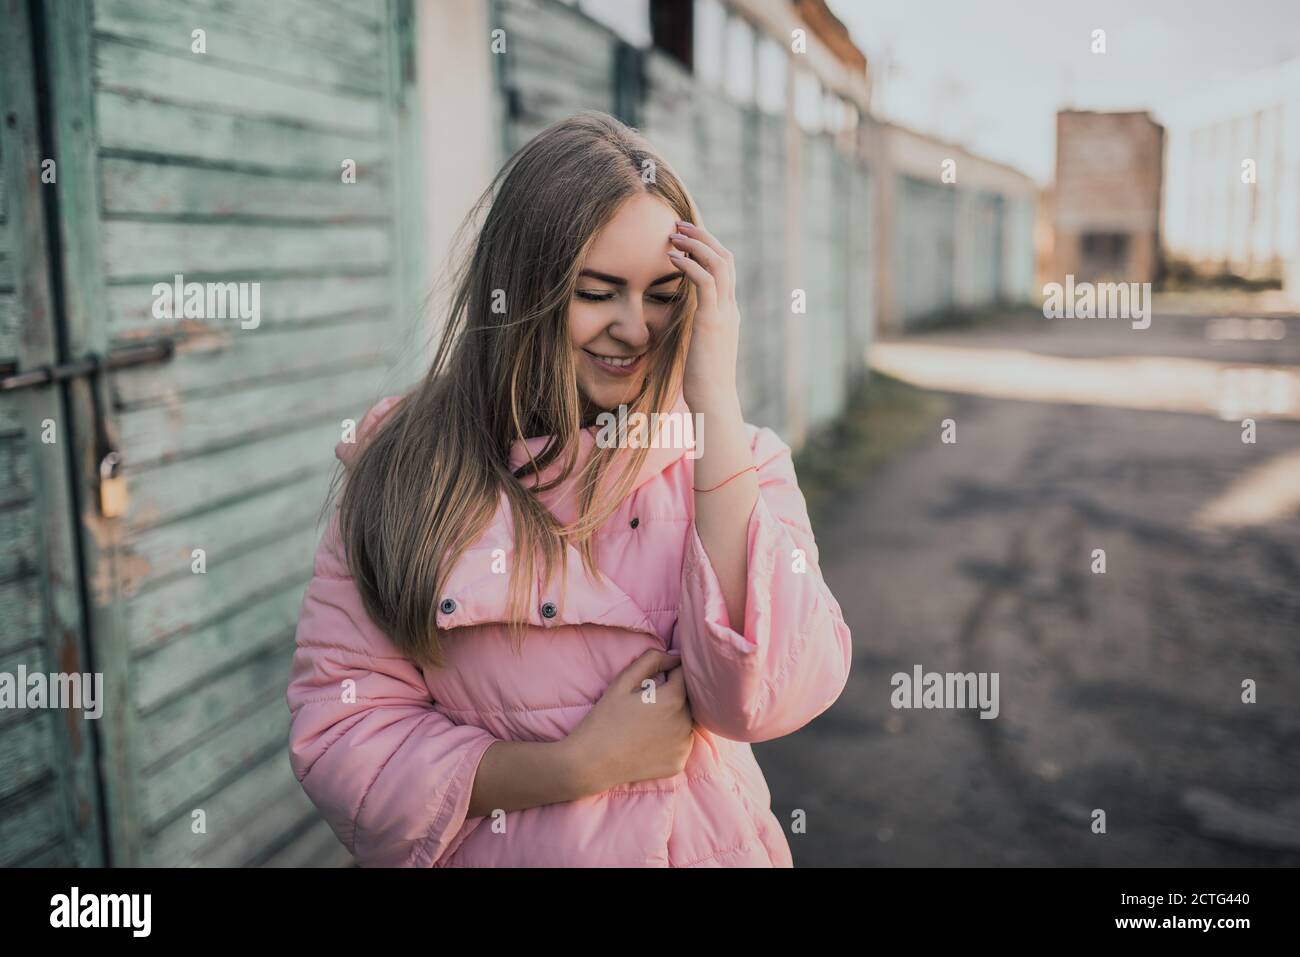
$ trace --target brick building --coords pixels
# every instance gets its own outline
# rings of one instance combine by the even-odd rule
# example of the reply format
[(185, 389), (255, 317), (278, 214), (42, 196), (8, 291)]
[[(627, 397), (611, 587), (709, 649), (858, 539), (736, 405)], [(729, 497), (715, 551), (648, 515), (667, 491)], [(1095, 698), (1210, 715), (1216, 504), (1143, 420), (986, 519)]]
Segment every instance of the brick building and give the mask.
[(1057, 149), (1054, 197), (1054, 235), (1052, 276), (1057, 280), (1070, 273), (1079, 281), (1155, 281), (1160, 271), (1160, 225), (1163, 171), (1164, 129), (1145, 112), (1108, 113), (1066, 110), (1057, 113)]

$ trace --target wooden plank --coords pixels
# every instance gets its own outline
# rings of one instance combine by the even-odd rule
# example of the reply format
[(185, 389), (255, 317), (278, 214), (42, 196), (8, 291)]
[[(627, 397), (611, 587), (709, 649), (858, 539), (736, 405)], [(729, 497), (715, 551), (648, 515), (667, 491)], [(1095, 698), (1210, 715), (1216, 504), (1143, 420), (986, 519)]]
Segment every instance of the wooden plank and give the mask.
[(34, 575), (0, 583), (0, 622), (5, 622), (0, 634), (0, 655), (40, 642), (44, 633), (44, 620), (43, 597), (40, 579)]
[(287, 485), (236, 500), (222, 507), (198, 513), (183, 520), (149, 528), (123, 541), (123, 566), (132, 569), (132, 585), (138, 589), (169, 579), (192, 574), (193, 550), (201, 547), (209, 558), (227, 560), (248, 550), (264, 539), (315, 523), (321, 514), (330, 481), (329, 471), (324, 466), (315, 473)]
[(284, 753), (288, 734), (289, 713), (285, 703), (283, 689), (260, 702), (248, 702), (244, 716), (180, 755), (173, 761), (142, 780), (142, 822), (148, 831), (153, 831), (171, 818), (201, 807), (221, 788), (237, 778), (250, 763), (274, 754), (287, 772), (288, 762)]
[(381, 36), (371, 31), (350, 29), (347, 21), (329, 11), (322, 11), (318, 0), (276, 0), (272, 4), (261, 0), (186, 0), (185, 9), (192, 12), (196, 26), (213, 16), (225, 17), (271, 37), (303, 43), (329, 56), (348, 62), (367, 62), (383, 76), (386, 72), (385, 51)]
[(547, 126), (583, 109), (609, 110), (611, 106), (606, 90), (596, 87), (581, 88), (553, 76), (533, 75), (513, 86), (514, 96), (521, 112), (521, 120), (531, 120), (535, 129), (521, 128), (518, 139), (521, 144), (529, 140)]
[(509, 78), (525, 88), (535, 80), (550, 78), (569, 85), (573, 89), (600, 93), (607, 102), (612, 100), (611, 80), (614, 66), (613, 46), (602, 38), (594, 39), (544, 32), (514, 35), (509, 55)]
[(175, 403), (192, 393), (221, 389), (227, 391), (274, 379), (299, 379), (311, 374), (326, 376), (342, 366), (379, 365), (393, 352), (402, 330), (394, 328), (391, 315), (364, 314), (327, 324), (252, 331), (236, 330), (182, 341), (174, 358), (166, 364), (123, 369), (113, 375), (112, 390), (119, 407), (130, 408), (157, 402)]
[[(94, 27), (98, 34), (144, 42), (159, 48), (189, 55), (192, 49), (192, 30), (202, 28), (206, 34), (206, 54), (212, 61), (301, 80), (328, 87), (378, 94), (384, 91), (383, 63), (377, 37), (372, 31), (347, 29), (351, 22), (339, 18), (334, 21), (335, 33), (350, 39), (351, 46), (343, 57), (310, 45), (300, 35), (283, 31), (273, 34), (254, 19), (267, 4), (233, 3), (226, 9), (195, 10), (193, 4), (179, 5), (167, 0), (96, 0), (94, 7)], [(331, 19), (319, 6), (308, 20), (328, 28)]]
[(19, 353), (20, 316), (15, 293), (11, 292), (0, 292), (0, 364), (15, 361)]
[(55, 751), (54, 732), (58, 711), (39, 710), (25, 711), (21, 720), (6, 723), (0, 736), (0, 803), (43, 778), (51, 775), (50, 757)]
[(206, 833), (194, 833), (192, 813), (183, 813), (163, 824), (148, 838), (145, 855), (151, 867), (243, 867), (265, 855), (267, 847), (302, 826), (304, 821), (319, 820), (318, 814), (293, 774), (283, 753), (272, 752), (221, 789), (196, 803), (206, 816)]
[(185, 459), (153, 467), (130, 477), (130, 501), (124, 522), (135, 531), (192, 514), (331, 467), (334, 447), (340, 439), (342, 419), (360, 420), (370, 402), (334, 404), (324, 395), (318, 415), (289, 432), (270, 436), (198, 458)]
[(384, 24), (388, 14), (386, 0), (318, 0), (322, 7), (335, 11), (345, 16), (354, 24), (359, 25), (371, 32), (378, 32)]
[(233, 562), (209, 561), (207, 573), (173, 580), (134, 596), (130, 608), (132, 623), (130, 646), (137, 652), (156, 646), (181, 633), (218, 620), (259, 597), (296, 582), (306, 583), (310, 576), (314, 551), (320, 535), (310, 527), (287, 534), (252, 551), (243, 553)]
[[(259, 332), (269, 332), (277, 327), (321, 320), (340, 322), (363, 321), (371, 316), (390, 318), (393, 313), (393, 283), (387, 271), (375, 275), (326, 275), (307, 278), (265, 278), (260, 280), (260, 304), (262, 319)], [(157, 319), (153, 315), (154, 296), (149, 288), (142, 295), (139, 283), (108, 288), (106, 305), (112, 337), (118, 341), (185, 334), (204, 320)], [(210, 327), (201, 324), (199, 332)]]
[[(98, 216), (101, 205), (96, 164), (101, 120), (94, 111), (94, 62), (96, 54), (88, 2), (41, 4), (44, 21), (49, 130), (59, 170), (58, 238), (61, 257), (56, 279), (61, 285), (63, 324), (62, 347), (68, 355), (105, 354), (109, 346), (103, 317), (104, 285)], [(106, 529), (91, 510), (83, 514), (69, 501), (49, 514), (61, 515), (71, 540), (79, 531), (84, 566), (101, 590), (90, 602), (88, 629), (95, 637), (94, 668), (104, 674), (104, 718), (96, 725), (95, 748), (85, 747), (75, 760), (86, 769), (72, 798), (73, 821), (90, 820), (82, 846), (95, 849), (84, 856), (100, 858), (100, 846), (108, 845), (108, 864), (132, 867), (138, 829), (130, 751), (134, 717), (129, 706), (130, 670), (121, 605), (111, 602), (114, 557), (111, 529)], [(82, 379), (57, 396), (66, 396), (60, 421), (83, 424), (95, 421), (88, 384)], [(71, 433), (72, 455), (64, 461), (94, 463), (93, 428), (68, 429)], [(93, 502), (95, 477), (84, 467), (68, 476), (80, 502)], [(68, 555), (64, 571), (69, 592), (91, 584), (66, 577), (66, 568), (77, 567)], [(98, 821), (103, 818), (107, 835), (100, 837)], [(78, 529), (78, 518), (89, 525)]]
[(205, 395), (162, 406), (148, 406), (122, 412), (119, 419), (120, 439), (130, 470), (150, 463), (199, 454), (245, 442), (268, 432), (283, 431), (288, 424), (306, 419), (320, 410), (321, 391), (327, 389), (336, 400), (348, 400), (360, 404), (375, 394), (387, 369), (368, 365), (359, 369), (347, 369), (326, 375), (281, 381), (217, 395)]
[(238, 113), (242, 115), (279, 119), (324, 130), (370, 134), (379, 134), (382, 127), (382, 101), (377, 98), (335, 90), (322, 90), (309, 84), (254, 75), (245, 70), (228, 68), (197, 54), (160, 52), (101, 36), (95, 44), (95, 77), (97, 88), (157, 100)]
[(603, 86), (608, 87), (612, 80), (613, 42), (616, 38), (612, 31), (578, 11), (562, 3), (548, 2), (540, 4), (524, 3), (510, 0), (499, 5), (500, 23), (507, 33), (507, 56), (512, 56), (525, 45), (532, 44), (554, 57), (557, 64), (567, 64), (575, 62), (607, 62), (612, 72), (602, 75)]
[(383, 221), (391, 216), (389, 189), (381, 178), (361, 170), (356, 183), (342, 183), (342, 169), (308, 178), (239, 171), (111, 157), (105, 157), (100, 163), (104, 212), (110, 215), (167, 216), (213, 216), (275, 218), (343, 223), (357, 221)]
[(180, 751), (211, 735), (243, 713), (249, 701), (262, 700), (284, 691), (293, 653), (293, 644), (285, 641), (229, 671), (211, 671), (210, 678), (188, 694), (174, 698), (152, 713), (143, 715), (139, 724), (138, 753), (143, 772), (149, 774), (152, 768), (178, 756)]
[(357, 162), (359, 180), (367, 170), (377, 168), (387, 153), (387, 145), (381, 137), (313, 129), (277, 119), (216, 112), (180, 104), (144, 100), (108, 92), (99, 92), (95, 99), (99, 125), (99, 142), (103, 150), (157, 155), (244, 168), (327, 175), (340, 175), (344, 158)]
[(12, 866), (24, 868), (69, 868), (78, 866), (80, 862), (74, 858), (73, 849), (65, 842), (60, 842), (14, 862)]
[(306, 578), (285, 585), (275, 592), (249, 601), (220, 620), (176, 638), (136, 659), (132, 691), (136, 708), (145, 712), (201, 686), (211, 674), (237, 667), (239, 663), (272, 647), (292, 643), (306, 583)]
[(19, 435), (0, 436), (0, 508), (12, 507), (30, 501), (34, 494), (34, 485), (31, 460), (28, 452), (26, 436)]
[(39, 566), (39, 554), (40, 544), (36, 514), (32, 508), (21, 505), (0, 510), (0, 542), (4, 546), (0, 551), (0, 581), (10, 580), (30, 574), (35, 574)]
[(183, 274), (187, 281), (201, 281), (202, 277), (215, 277), (215, 281), (235, 281), (235, 275), (252, 276), (274, 271), (348, 269), (362, 271), (382, 269), (391, 259), (389, 233), (383, 228), (350, 226), (299, 227), (258, 225), (148, 223), (110, 220), (102, 224), (105, 269), (111, 280), (118, 283), (129, 280), (149, 284), (141, 293), (151, 295), (153, 281), (171, 281), (175, 274)]
[(53, 777), (47, 777), (45, 785), (33, 792), (26, 792), (9, 801), (0, 804), (0, 867), (13, 866), (24, 859), (43, 851), (50, 850), (55, 845), (63, 842), (63, 821), (62, 799)]
[[(0, 85), (6, 99), (0, 147), (5, 162), (0, 179), (6, 179), (7, 224), (14, 261), (13, 322), (7, 316), (3, 323), (17, 332), (16, 357), (21, 368), (35, 368), (64, 358), (62, 338), (56, 334), (54, 282), (61, 268), (92, 285), (98, 275), (92, 264), (80, 259), (77, 239), (47, 221), (49, 190), (36, 175), (46, 157), (58, 160), (60, 210), (71, 218), (95, 207), (86, 201), (85, 164), (90, 148), (70, 149), (64, 135), (69, 125), (88, 130), (94, 122), (58, 96), (79, 75), (63, 57), (70, 32), (51, 22), (74, 5), (60, 5), (57, 15), (50, 6), (14, 0), (1, 0)], [(62, 389), (30, 389), (4, 397), (1, 418), (17, 420), (28, 442), (20, 468), (31, 471), (32, 510), (37, 526), (37, 546), (29, 564), (31, 592), (23, 596), (18, 629), (40, 623), (39, 645), (46, 670), (82, 671), (87, 656), (77, 544), (76, 513), (69, 474), (69, 444), (76, 444)], [(50, 733), (44, 744), (44, 762), (50, 770), (49, 786), (52, 797), (43, 811), (56, 837), (23, 858), (57, 859), (83, 866), (103, 865), (96, 745), (80, 711), (63, 711), (46, 723)], [(33, 24), (43, 20), (46, 39), (44, 63), (34, 62)], [(57, 89), (46, 89), (50, 102), (38, 103), (37, 73), (58, 77)], [(65, 313), (72, 314), (85, 303), (84, 290), (64, 290)], [(46, 446), (39, 438), (46, 420), (58, 423), (58, 444)], [(9, 639), (10, 612), (0, 612), (0, 624)], [(42, 129), (43, 115), (55, 117), (50, 129)], [(58, 258), (50, 259), (51, 248), (58, 248)]]
[(355, 866), (355, 860), (339, 840), (327, 823), (317, 817), (304, 832), (295, 837), (291, 844), (279, 850), (262, 862), (261, 866), (277, 868), (331, 868)]
[[(28, 673), (38, 672), (48, 672), (45, 649), (38, 644), (29, 644), (24, 647), (17, 647), (13, 650), (0, 652), (0, 672), (16, 675), (20, 666), (25, 668)], [(0, 709), (0, 737), (7, 733), (9, 727), (30, 717), (30, 712), (16, 709)]]

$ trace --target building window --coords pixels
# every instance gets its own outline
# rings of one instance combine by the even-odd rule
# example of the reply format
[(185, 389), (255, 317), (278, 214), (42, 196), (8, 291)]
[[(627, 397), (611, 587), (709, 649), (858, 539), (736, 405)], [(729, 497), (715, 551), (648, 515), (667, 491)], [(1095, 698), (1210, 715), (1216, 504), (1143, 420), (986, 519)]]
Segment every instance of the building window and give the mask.
[(1129, 235), (1121, 233), (1084, 233), (1081, 237), (1081, 278), (1090, 281), (1102, 281), (1110, 279), (1123, 279), (1128, 270)]
[(718, 0), (696, 0), (695, 9), (693, 47), (693, 59), (696, 77), (704, 84), (716, 87), (721, 85), (723, 77), (724, 36), (726, 25), (726, 11)]
[(771, 114), (780, 115), (784, 113), (786, 108), (786, 89), (788, 62), (784, 47), (770, 37), (764, 36), (759, 40), (757, 51), (756, 99), (760, 109)]
[(824, 94), (823, 101), (824, 118), (823, 127), (827, 132), (838, 133), (844, 129), (844, 103), (838, 95), (829, 91)]
[(725, 75), (725, 91), (732, 100), (743, 105), (752, 104), (754, 97), (755, 37), (754, 28), (742, 18), (733, 16), (729, 19), (726, 30)]
[(651, 32), (653, 45), (675, 59), (689, 70), (693, 70), (693, 0), (655, 0), (650, 7)]
[(821, 132), (823, 118), (822, 113), (823, 103), (820, 80), (809, 71), (800, 69), (795, 74), (794, 104), (796, 120), (802, 129), (810, 133)]
[(621, 38), (632, 45), (645, 46), (651, 42), (649, 0), (579, 0), (578, 7), (592, 19), (603, 24), (612, 30)]

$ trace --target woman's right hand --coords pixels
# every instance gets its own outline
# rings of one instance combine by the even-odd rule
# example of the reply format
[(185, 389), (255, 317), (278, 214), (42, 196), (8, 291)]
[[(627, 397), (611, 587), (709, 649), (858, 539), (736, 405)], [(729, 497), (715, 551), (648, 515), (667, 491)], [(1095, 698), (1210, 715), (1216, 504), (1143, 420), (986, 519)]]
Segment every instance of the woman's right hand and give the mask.
[[(563, 741), (574, 761), (585, 792), (596, 794), (625, 783), (673, 777), (683, 770), (693, 745), (693, 724), (679, 656), (651, 649), (643, 654), (617, 676), (583, 720)], [(654, 687), (652, 697), (642, 683), (665, 671), (668, 679)]]

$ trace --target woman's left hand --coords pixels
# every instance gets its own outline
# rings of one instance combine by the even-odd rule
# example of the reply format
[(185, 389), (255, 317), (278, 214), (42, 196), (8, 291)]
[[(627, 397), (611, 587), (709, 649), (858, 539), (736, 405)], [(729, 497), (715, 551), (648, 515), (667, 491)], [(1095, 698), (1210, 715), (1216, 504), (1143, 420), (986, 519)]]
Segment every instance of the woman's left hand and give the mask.
[(735, 268), (733, 254), (703, 227), (678, 221), (678, 232), (669, 239), (677, 249), (668, 253), (671, 260), (697, 288), (697, 303), (692, 336), (685, 365), (683, 392), (688, 407), (701, 410), (712, 405), (736, 401), (736, 375), (740, 319), (736, 298)]

